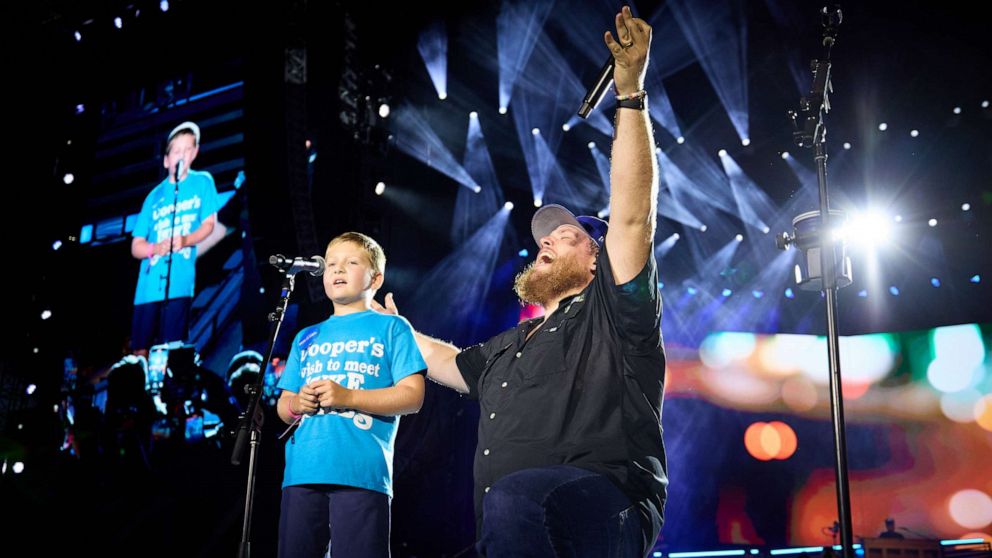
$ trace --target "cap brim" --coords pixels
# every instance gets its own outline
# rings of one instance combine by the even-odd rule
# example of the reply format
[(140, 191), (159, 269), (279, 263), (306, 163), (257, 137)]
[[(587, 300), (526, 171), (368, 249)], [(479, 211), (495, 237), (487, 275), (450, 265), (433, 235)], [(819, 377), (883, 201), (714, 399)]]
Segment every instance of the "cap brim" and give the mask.
[(586, 230), (580, 223), (572, 212), (560, 205), (554, 204), (548, 204), (540, 208), (533, 216), (531, 226), (533, 238), (539, 246), (542, 238), (548, 235), (560, 226), (566, 224), (574, 226), (588, 235)]

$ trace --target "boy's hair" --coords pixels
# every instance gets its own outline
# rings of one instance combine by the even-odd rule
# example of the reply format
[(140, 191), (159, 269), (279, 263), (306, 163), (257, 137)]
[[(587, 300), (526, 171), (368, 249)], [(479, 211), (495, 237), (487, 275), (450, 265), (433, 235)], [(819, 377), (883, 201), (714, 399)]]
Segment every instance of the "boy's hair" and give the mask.
[(382, 247), (372, 238), (364, 234), (356, 232), (346, 232), (337, 236), (330, 241), (325, 249), (325, 253), (334, 244), (342, 242), (350, 242), (359, 246), (365, 252), (373, 271), (383, 275), (386, 263), (386, 258)]

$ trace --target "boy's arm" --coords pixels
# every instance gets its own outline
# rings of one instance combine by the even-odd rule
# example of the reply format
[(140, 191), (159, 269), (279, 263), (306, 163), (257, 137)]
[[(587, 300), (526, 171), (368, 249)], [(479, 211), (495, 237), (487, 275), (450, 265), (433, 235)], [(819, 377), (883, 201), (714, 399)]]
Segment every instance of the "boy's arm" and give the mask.
[(401, 379), (393, 386), (386, 388), (363, 390), (354, 390), (346, 388), (330, 380), (322, 380), (310, 384), (318, 398), (320, 408), (353, 409), (365, 413), (382, 416), (400, 415), (414, 413), (420, 410), (423, 401), (425, 388), (424, 380), (422, 374), (412, 374)]
[(207, 217), (195, 231), (187, 235), (177, 236), (173, 238), (173, 250), (177, 251), (185, 247), (193, 246), (198, 244), (210, 235), (215, 226), (216, 220), (216, 212)]
[[(451, 344), (430, 337), (414, 330), (414, 335), (417, 346), (424, 360), (428, 366), (427, 373), (429, 378), (438, 383), (464, 394), (469, 393), (469, 388), (456, 364), (456, 357), (461, 350)], [(384, 314), (399, 315), (393, 299), (392, 293), (388, 293), (385, 298), (385, 307), (374, 300), (372, 302), (373, 309)]]
[(297, 420), (301, 415), (311, 415), (317, 412), (318, 406), (318, 398), (312, 386), (304, 385), (299, 393), (287, 390), (283, 390), (277, 403), (277, 412), (280, 419), (287, 424), (291, 424)]

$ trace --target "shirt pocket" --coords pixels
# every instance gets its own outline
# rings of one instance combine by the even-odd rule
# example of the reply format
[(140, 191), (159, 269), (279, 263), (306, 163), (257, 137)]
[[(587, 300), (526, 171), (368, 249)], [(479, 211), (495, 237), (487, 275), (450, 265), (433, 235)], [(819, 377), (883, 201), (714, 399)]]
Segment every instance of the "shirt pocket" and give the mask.
[(565, 371), (571, 352), (582, 349), (574, 346), (579, 338), (576, 331), (580, 328), (582, 311), (584, 304), (584, 300), (576, 300), (563, 308), (561, 316), (553, 318), (553, 323), (545, 324), (528, 342), (521, 354), (521, 375), (525, 384), (534, 386), (553, 380), (555, 376)]

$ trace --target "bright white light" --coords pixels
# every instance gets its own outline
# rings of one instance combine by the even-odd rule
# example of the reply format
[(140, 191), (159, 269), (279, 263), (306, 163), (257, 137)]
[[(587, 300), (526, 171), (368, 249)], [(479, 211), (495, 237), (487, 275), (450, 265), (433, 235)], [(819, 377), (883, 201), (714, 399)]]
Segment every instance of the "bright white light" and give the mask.
[(915, 129), (914, 129), (910, 131), (910, 133), (911, 137), (915, 138), (919, 136), (919, 131)]
[(743, 138), (741, 141), (741, 145), (747, 147), (745, 146), (749, 146), (751, 142), (749, 138)]
[(936, 227), (938, 223), (938, 220), (934, 218), (932, 218), (928, 220), (928, 225), (931, 227)]
[(720, 157), (724, 157), (727, 156), (727, 152), (725, 149), (721, 149), (717, 152)]
[(24, 463), (19, 461), (14, 463), (12, 467), (12, 471), (16, 474), (18, 474), (22, 473), (24, 469)]
[(163, 12), (167, 12), (169, 9), (169, 4), (168, 0), (161, 0), (159, 4), (160, 10)]
[(534, 206), (537, 207), (541, 207), (543, 202), (542, 201), (541, 199), (534, 198)]
[(500, 106), (498, 110), (499, 114), (506, 114), (507, 112), (507, 107), (503, 106)]
[(790, 156), (789, 152), (788, 151), (784, 151), (781, 153), (781, 157), (783, 160), (787, 160)]
[(679, 144), (683, 144), (685, 143), (685, 139), (683, 136), (679, 136), (676, 140), (677, 143)]
[(514, 208), (514, 204), (512, 202), (508, 201), (504, 203), (504, 209), (508, 211), (513, 209)]
[(845, 150), (849, 150), (852, 148), (852, 144), (848, 142), (843, 143), (843, 147)]
[(981, 104), (982, 109), (983, 108), (987, 108), (990, 106), (990, 102), (987, 100), (983, 100)]
[(74, 37), (76, 41), (77, 42), (81, 42), (82, 38), (82, 34), (78, 31), (75, 31), (74, 33)]
[(390, 113), (390, 108), (388, 104), (382, 103), (378, 109), (378, 113), (381, 118), (387, 118)]
[(587, 145), (588, 148), (591, 149), (595, 148), (596, 146), (595, 142), (590, 141)]
[(895, 215), (893, 219), (896, 222), (902, 222), (903, 218), (901, 215)]
[(42, 320), (46, 320), (50, 318), (52, 316), (52, 312), (49, 310), (44, 310), (41, 314), (41, 318)]
[(888, 127), (887, 123), (883, 123), (885, 122), (878, 124), (878, 130), (881, 131), (886, 131)]
[(74, 175), (71, 173), (66, 173), (63, 178), (63, 180), (64, 184), (69, 185), (73, 183), (74, 181)]
[(680, 239), (680, 235), (677, 233), (675, 233), (671, 236), (676, 240)]
[(738, 242), (742, 242), (744, 237), (743, 236), (742, 234), (738, 234), (735, 236), (735, 240)]
[(260, 287), (259, 292), (261, 294), (265, 294), (265, 289), (264, 287)]
[(562, 130), (566, 132), (570, 130), (570, 127), (568, 123), (566, 123), (562, 125)]
[[(736, 361), (746, 360), (754, 351), (756, 344), (755, 335), (748, 333), (722, 332), (708, 335), (700, 345), (699, 350), (700, 361), (707, 367), (711, 369), (721, 369)], [(721, 295), (730, 296), (732, 292), (728, 293), (729, 289), (724, 289)]]
[(799, 264), (796, 264), (794, 268), (794, 274), (796, 283), (798, 284), (802, 282), (802, 272), (801, 268)]
[(531, 130), (532, 134), (532, 135), (536, 136), (540, 134), (540, 132), (539, 128), (536, 128), (536, 127)]
[(963, 527), (970, 529), (981, 529), (992, 523), (992, 498), (986, 493), (976, 489), (966, 489), (953, 494), (948, 503), (948, 510), (953, 520)]
[(34, 355), (39, 353), (39, 349), (38, 347), (34, 347), (32, 351)]
[(122, 29), (122, 19), (119, 17), (115, 17), (114, 20), (114, 26), (118, 29)]
[(962, 112), (962, 111), (961, 107), (957, 106), (953, 108), (953, 113), (956, 114), (961, 114)]
[(471, 111), (469, 115), (470, 117), (474, 119), (478, 117), (478, 115), (477, 111)]
[(27, 395), (31, 395), (36, 392), (37, 386), (34, 384), (30, 384), (26, 387), (26, 391), (25, 389)]
[(385, 183), (380, 181), (376, 185), (374, 190), (376, 195), (382, 195), (385, 189)]
[(52, 245), (52, 249), (56, 251), (60, 249), (62, 246), (62, 242), (59, 240), (55, 240)]
[(927, 371), (927, 379), (934, 388), (945, 393), (957, 392), (971, 387), (982, 372), (981, 367), (986, 355), (985, 349), (978, 326), (972, 325), (945, 326), (935, 329), (932, 334), (932, 341), (935, 358), (929, 365)]
[(708, 227), (705, 225), (701, 225), (699, 229), (702, 232), (706, 232)]
[(961, 207), (962, 211), (969, 211), (971, 208), (970, 204), (968, 203), (964, 203)]
[(762, 231), (765, 235), (766, 234), (770, 233), (770, 228), (766, 226), (762, 229)]
[(481, 192), (482, 187), (477, 185), (472, 188), (472, 189), (475, 194), (477, 194)]
[(838, 231), (838, 238), (854, 243), (869, 247), (874, 247), (886, 245), (891, 237), (890, 220), (877, 212), (866, 212), (868, 213), (855, 214), (850, 221)]
[(439, 100), (444, 100), (448, 97), (447, 96), (446, 92), (442, 91), (443, 92), (439, 92), (438, 95)]

